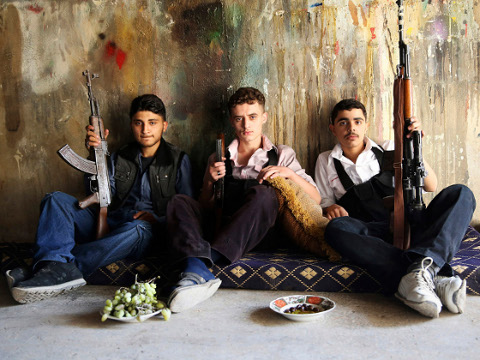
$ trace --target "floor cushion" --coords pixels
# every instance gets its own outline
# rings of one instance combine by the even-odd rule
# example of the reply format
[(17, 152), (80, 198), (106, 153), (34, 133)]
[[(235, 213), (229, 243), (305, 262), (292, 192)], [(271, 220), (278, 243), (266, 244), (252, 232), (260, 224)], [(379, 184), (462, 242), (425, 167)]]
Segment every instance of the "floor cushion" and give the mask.
[[(298, 247), (273, 251), (257, 251), (248, 253), (237, 262), (224, 267), (214, 266), (211, 271), (222, 280), (222, 288), (233, 288), (263, 290), (320, 291), (331, 292), (382, 292), (381, 286), (378, 281), (362, 268), (347, 263), (330, 261), (302, 251)], [(133, 283), (136, 273), (142, 281), (159, 275), (161, 284), (168, 282), (172, 272), (166, 265), (168, 262), (165, 256), (148, 257), (141, 261), (135, 261), (127, 259), (115, 262), (99, 269), (86, 279), (89, 284), (127, 286)], [(451, 262), (452, 267), (461, 278), (467, 279), (467, 293), (480, 295), (480, 235), (473, 227), (469, 227), (465, 235), (460, 249)], [(0, 243), (1, 267), (2, 273), (17, 266), (27, 266), (31, 264), (32, 258), (32, 243)]]

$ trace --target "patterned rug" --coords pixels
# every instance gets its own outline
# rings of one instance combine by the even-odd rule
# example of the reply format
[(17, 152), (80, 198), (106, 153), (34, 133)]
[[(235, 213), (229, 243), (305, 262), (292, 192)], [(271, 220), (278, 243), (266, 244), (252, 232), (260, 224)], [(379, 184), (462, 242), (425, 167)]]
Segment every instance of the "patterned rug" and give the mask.
[[(251, 252), (237, 262), (224, 267), (214, 266), (212, 272), (221, 279), (223, 288), (235, 288), (259, 290), (278, 290), (336, 292), (382, 292), (381, 286), (378, 281), (363, 269), (350, 264), (339, 262), (332, 262), (295, 249), (283, 249), (272, 252), (261, 251)], [(167, 260), (165, 256), (136, 261), (125, 259), (101, 268), (87, 278), (88, 284), (128, 286), (134, 283), (136, 273), (139, 279), (146, 280), (160, 275), (160, 285), (167, 283), (173, 272), (166, 266)], [(480, 234), (474, 228), (469, 227), (459, 251), (451, 262), (453, 268), (461, 278), (467, 279), (467, 292), (471, 294), (480, 295)], [(0, 248), (2, 273), (17, 266), (27, 266), (31, 264), (32, 258), (32, 243), (1, 243)]]

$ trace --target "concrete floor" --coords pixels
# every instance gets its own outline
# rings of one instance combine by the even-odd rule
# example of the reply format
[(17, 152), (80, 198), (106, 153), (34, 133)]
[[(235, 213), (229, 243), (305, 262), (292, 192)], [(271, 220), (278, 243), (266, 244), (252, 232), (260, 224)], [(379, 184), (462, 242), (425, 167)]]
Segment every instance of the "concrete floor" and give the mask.
[(296, 293), (284, 292), (221, 289), (214, 297), (189, 311), (173, 315), (169, 322), (155, 318), (139, 323), (101, 322), (99, 313), (106, 299), (111, 297), (116, 288), (107, 286), (86, 286), (62, 296), (31, 304), (19, 305), (13, 302), (3, 276), (0, 282), (0, 324), (2, 331), (0, 346), (0, 359), (49, 359), (249, 359), (450, 359), (480, 359), (480, 297), (468, 296), (466, 313), (454, 316), (445, 309), (437, 320), (425, 318), (401, 304), (395, 299), (376, 294), (319, 293), (337, 302), (337, 308), (320, 321), (307, 323), (292, 322), (268, 309), (269, 302), (277, 297)]

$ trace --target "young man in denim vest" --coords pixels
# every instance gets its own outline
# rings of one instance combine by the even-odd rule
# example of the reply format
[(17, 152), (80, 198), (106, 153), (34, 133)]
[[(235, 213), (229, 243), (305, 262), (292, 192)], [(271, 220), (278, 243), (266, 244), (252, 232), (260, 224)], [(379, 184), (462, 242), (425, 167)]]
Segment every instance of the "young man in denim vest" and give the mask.
[[(135, 98), (132, 102), (130, 112), (130, 125), (135, 141), (124, 146), (109, 158), (109, 173), (112, 201), (108, 210), (108, 224), (111, 232), (99, 239), (94, 239), (97, 217), (93, 208), (79, 209), (77, 200), (71, 196), (60, 192), (49, 193), (42, 201), (32, 271), (20, 267), (7, 272), (7, 278), (14, 299), (21, 303), (36, 301), (58, 294), (85, 284), (84, 276), (88, 276), (98, 268), (128, 257), (140, 260), (151, 246), (159, 246), (161, 242), (165, 242), (165, 216), (167, 204), (171, 197), (176, 194), (193, 195), (190, 161), (185, 153), (163, 139), (163, 134), (168, 126), (165, 107), (161, 99), (154, 95), (148, 94)], [(93, 131), (93, 126), (89, 125), (87, 129), (86, 148), (100, 146), (100, 140)]]
[[(392, 172), (381, 170), (385, 150), (393, 150), (393, 141), (384, 142), (381, 147), (366, 136), (368, 126), (366, 110), (363, 104), (353, 99), (341, 100), (333, 109), (329, 128), (339, 142), (332, 150), (320, 154), (316, 162), (315, 179), (322, 198), (321, 204), (326, 216), (331, 219), (325, 231), (325, 240), (346, 259), (370, 272), (376, 279), (380, 280), (386, 292), (392, 292), (407, 305), (428, 317), (438, 317), (443, 304), (453, 313), (462, 313), (465, 307), (466, 283), (456, 276), (448, 263), (458, 250), (475, 209), (475, 200), (472, 192), (464, 185), (453, 185), (444, 189), (434, 198), (426, 209), (410, 220), (411, 230), (411, 247), (404, 251), (393, 246), (390, 228), (390, 212), (384, 207), (382, 196), (393, 195), (394, 185)], [(424, 180), (424, 190), (429, 192), (436, 191), (437, 178), (430, 166), (425, 162), (427, 175)], [(410, 133), (421, 130), (419, 121), (412, 117), (412, 123), (408, 129)]]

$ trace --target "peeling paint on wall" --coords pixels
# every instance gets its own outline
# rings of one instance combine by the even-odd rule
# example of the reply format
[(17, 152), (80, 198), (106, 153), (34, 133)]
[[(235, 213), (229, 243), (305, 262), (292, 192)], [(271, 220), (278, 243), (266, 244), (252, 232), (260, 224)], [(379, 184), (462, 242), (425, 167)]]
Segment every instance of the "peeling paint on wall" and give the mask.
[[(170, 125), (165, 138), (186, 150), (191, 155), (198, 184), (201, 180), (206, 158), (213, 151), (216, 132), (224, 130), (231, 139), (226, 108), (227, 99), (239, 86), (255, 86), (266, 93), (269, 118), (264, 130), (272, 140), (292, 146), (308, 172), (312, 173), (317, 155), (333, 146), (334, 140), (327, 128), (330, 109), (340, 98), (353, 97), (365, 102), (371, 123), (369, 135), (375, 139), (392, 138), (392, 87), (398, 60), (397, 8), (394, 1), (366, 0), (289, 1), (273, 0), (203, 0), (69, 1), (40, 0), (36, 1), (5, 1), (0, 6), (0, 139), (1, 166), (5, 170), (0, 177), (1, 202), (10, 205), (0, 211), (1, 240), (32, 241), (38, 214), (36, 205), (47, 191), (60, 190), (73, 194), (83, 191), (81, 178), (58, 158), (55, 151), (67, 142), (81, 154), (83, 150), (84, 129), (89, 113), (82, 71), (87, 68), (101, 75), (94, 88), (107, 127), (112, 131), (109, 140), (112, 151), (129, 139), (128, 110), (131, 99), (142, 93), (156, 93), (165, 101)], [(441, 188), (453, 183), (467, 183), (478, 196), (480, 189), (480, 168), (476, 162), (476, 154), (480, 152), (480, 104), (478, 98), (480, 79), (480, 2), (475, 0), (455, 1), (432, 1), (406, 1), (405, 23), (407, 40), (411, 47), (415, 115), (421, 120), (425, 131), (424, 156), (435, 167)]]

